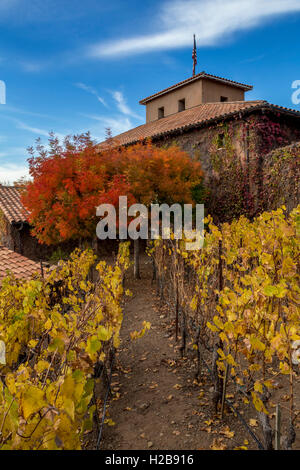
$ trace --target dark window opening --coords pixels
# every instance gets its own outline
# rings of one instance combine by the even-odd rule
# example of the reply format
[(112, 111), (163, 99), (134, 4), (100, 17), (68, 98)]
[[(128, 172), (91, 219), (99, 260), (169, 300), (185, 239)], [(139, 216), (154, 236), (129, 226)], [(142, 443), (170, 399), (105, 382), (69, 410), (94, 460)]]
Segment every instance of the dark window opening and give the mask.
[(221, 103), (222, 102), (228, 102), (228, 97), (222, 96), (220, 98)]
[(224, 133), (218, 135), (217, 144), (217, 148), (219, 149), (223, 149), (225, 146), (225, 137)]
[(164, 107), (160, 107), (162, 108), (158, 108), (158, 119), (164, 118)]
[(180, 112), (185, 110), (186, 109), (185, 100), (186, 99), (182, 99), (178, 101), (178, 111)]

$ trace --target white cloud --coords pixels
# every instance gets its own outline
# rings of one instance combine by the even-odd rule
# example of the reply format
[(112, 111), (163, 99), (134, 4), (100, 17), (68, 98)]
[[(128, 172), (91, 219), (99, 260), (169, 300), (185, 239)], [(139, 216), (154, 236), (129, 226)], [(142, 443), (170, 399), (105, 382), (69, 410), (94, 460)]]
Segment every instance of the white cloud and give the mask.
[(95, 44), (88, 48), (87, 54), (91, 57), (99, 58), (141, 53), (158, 50), (167, 50), (181, 48), (191, 45), (193, 33), (196, 33), (199, 47), (216, 45), (224, 38), (228, 38), (234, 33), (261, 25), (264, 22), (280, 15), (295, 12), (300, 12), (300, 0), (174, 0), (168, 0), (163, 4), (152, 27), (153, 32), (148, 35), (144, 35), (116, 40), (109, 42)]
[[(2, 115), (6, 115), (7, 111), (9, 113), (15, 113), (27, 116), (31, 116), (39, 118), (55, 120), (56, 121), (62, 121), (64, 120), (56, 116), (52, 116), (47, 114), (45, 114), (29, 111), (13, 106), (6, 105), (4, 106), (0, 106), (0, 118), (1, 116)], [(13, 120), (18, 121), (12, 117), (8, 116), (7, 117), (7, 118)]]
[(28, 166), (15, 164), (2, 164), (4, 165), (0, 165), (0, 182), (10, 183), (11, 184), (22, 177), (24, 177), (28, 178), (29, 176), (29, 171)]
[(139, 115), (135, 114), (129, 107), (127, 104), (123, 94), (119, 91), (114, 91), (112, 92), (111, 92), (113, 97), (115, 100), (117, 104), (117, 106), (120, 112), (126, 115), (131, 116), (138, 119), (142, 119)]
[(2, 13), (7, 11), (14, 7), (19, 1), (20, 0), (0, 0), (0, 12)]
[(105, 140), (106, 134), (106, 129), (110, 129), (113, 136), (117, 135), (132, 129), (133, 125), (129, 118), (124, 116), (112, 117), (103, 116), (86, 114), (80, 114), (89, 119), (102, 123), (98, 125), (94, 126), (93, 125), (90, 129), (92, 137), (98, 141), (102, 141)]
[(20, 61), (20, 65), (25, 72), (33, 73), (37, 73), (41, 71), (44, 68), (45, 64), (40, 63), (36, 62), (26, 61)]
[(94, 88), (87, 85), (83, 83), (77, 83), (76, 86), (81, 89), (95, 96), (96, 96), (97, 100), (106, 107), (107, 107), (107, 105), (105, 101), (98, 93)]
[(261, 55), (254, 57), (242, 60), (240, 63), (243, 64), (256, 62), (261, 60), (265, 58), (265, 54), (261, 54)]
[[(0, 158), (10, 158), (23, 157), (23, 158), (27, 156), (27, 150), (22, 147), (9, 147), (4, 150), (1, 150), (0, 154)], [(0, 140), (1, 142), (1, 138)]]
[[(49, 132), (53, 130), (49, 130), (49, 131), (42, 129), (38, 128), (28, 125), (22, 121), (15, 119), (11, 119), (16, 122), (17, 126), (18, 129), (22, 129), (34, 134), (39, 135), (37, 136), (49, 137)], [(65, 135), (62, 134), (58, 132), (54, 132), (56, 136), (60, 139), (64, 139)]]
[(17, 128), (25, 130), (38, 135), (48, 137), (49, 135), (49, 131), (45, 131), (45, 130), (33, 127), (32, 127), (21, 121), (17, 121)]

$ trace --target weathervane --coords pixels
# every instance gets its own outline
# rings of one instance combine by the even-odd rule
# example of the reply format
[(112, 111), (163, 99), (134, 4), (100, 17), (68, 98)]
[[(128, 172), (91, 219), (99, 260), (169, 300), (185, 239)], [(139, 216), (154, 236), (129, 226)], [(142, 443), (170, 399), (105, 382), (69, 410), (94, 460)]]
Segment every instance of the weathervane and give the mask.
[(193, 60), (193, 75), (194, 77), (196, 72), (197, 58), (197, 54), (196, 37), (194, 33), (194, 46), (192, 58)]

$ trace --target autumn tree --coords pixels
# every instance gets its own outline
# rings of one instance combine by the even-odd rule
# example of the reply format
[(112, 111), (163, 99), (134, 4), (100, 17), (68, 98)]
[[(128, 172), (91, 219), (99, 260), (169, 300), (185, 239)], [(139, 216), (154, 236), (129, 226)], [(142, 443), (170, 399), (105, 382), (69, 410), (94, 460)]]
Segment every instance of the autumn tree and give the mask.
[[(162, 204), (185, 203), (193, 203), (202, 183), (202, 173), (200, 163), (192, 160), (189, 155), (175, 145), (167, 148), (156, 148), (150, 141), (126, 147), (107, 145), (101, 148), (94, 143), (88, 133), (79, 136), (67, 137), (62, 145), (54, 135), (50, 135), (48, 150), (38, 142), (35, 149), (31, 148), (29, 164), (32, 181), (28, 183), (26, 191), (22, 197), (23, 203), (30, 213), (29, 220), (33, 227), (33, 233), (41, 243), (54, 244), (71, 239), (81, 239), (94, 237), (97, 222), (96, 209), (100, 204), (111, 203), (118, 209), (119, 196), (127, 196), (129, 205), (138, 202), (150, 207), (152, 203)], [(137, 278), (139, 273), (136, 268)]]
[[(135, 145), (122, 148), (122, 171), (130, 184), (131, 192), (135, 199), (140, 203), (146, 205), (149, 209), (152, 203), (161, 204), (165, 203), (171, 205), (175, 203), (184, 204), (192, 204), (196, 202), (201, 202), (198, 196), (203, 194), (203, 190), (202, 179), (203, 175), (200, 163), (191, 159), (190, 156), (176, 145), (168, 147), (157, 147), (152, 144), (150, 140), (145, 143), (139, 143)], [(135, 255), (135, 277), (139, 278), (139, 240), (134, 241)]]
[(94, 143), (88, 133), (79, 136), (69, 137), (61, 144), (55, 136), (51, 135), (49, 139), (49, 144), (47, 149), (38, 142), (35, 149), (30, 149), (29, 167), (32, 180), (27, 186), (26, 191), (22, 197), (23, 202), (30, 212), (29, 220), (33, 227), (33, 233), (41, 243), (49, 244), (56, 244), (71, 239), (82, 239), (91, 237), (95, 230), (96, 215), (95, 208), (98, 204), (99, 197), (105, 190), (109, 176), (106, 167), (99, 157)]

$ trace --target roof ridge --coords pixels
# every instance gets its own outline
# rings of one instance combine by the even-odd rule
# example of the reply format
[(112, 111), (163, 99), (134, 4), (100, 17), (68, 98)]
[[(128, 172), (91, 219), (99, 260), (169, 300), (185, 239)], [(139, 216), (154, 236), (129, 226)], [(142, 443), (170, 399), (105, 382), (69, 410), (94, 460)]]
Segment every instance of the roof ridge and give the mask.
[(221, 81), (231, 84), (234, 86), (243, 88), (245, 91), (249, 91), (253, 89), (253, 86), (244, 84), (233, 80), (206, 73), (204, 70), (196, 75), (179, 82), (149, 96), (139, 101), (140, 104), (146, 104), (147, 101), (150, 101), (155, 98), (172, 90), (173, 89), (178, 88), (187, 84), (193, 81), (195, 81), (201, 78), (205, 78), (214, 80)]

